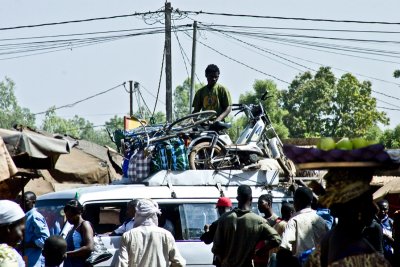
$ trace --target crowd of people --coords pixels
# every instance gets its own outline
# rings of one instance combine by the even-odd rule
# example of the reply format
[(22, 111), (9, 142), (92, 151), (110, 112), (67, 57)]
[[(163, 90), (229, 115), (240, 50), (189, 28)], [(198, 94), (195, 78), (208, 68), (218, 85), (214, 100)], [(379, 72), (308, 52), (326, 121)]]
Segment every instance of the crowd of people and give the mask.
[[(368, 171), (355, 173), (345, 170), (328, 172), (326, 191), (318, 197), (318, 205), (315, 204), (315, 193), (308, 187), (298, 187), (294, 194), (293, 203), (285, 202), (281, 203), (281, 213), (279, 217), (274, 211), (272, 194), (260, 195), (257, 202), (259, 214), (252, 211), (253, 200), (251, 186), (240, 185), (237, 190), (237, 207), (233, 207), (231, 199), (224, 197), (219, 198), (216, 207), (219, 218), (210, 224), (204, 225), (204, 232), (200, 239), (207, 244), (212, 244), (211, 250), (214, 255), (213, 265), (224, 267), (249, 267), (346, 266), (399, 266), (399, 213), (394, 213), (395, 221), (389, 217), (389, 204), (385, 199), (374, 203), (368, 183), (372, 177)], [(26, 192), (22, 197), (20, 205), (10, 200), (0, 200), (0, 267), (11, 266), (60, 266), (87, 266), (86, 260), (94, 249), (94, 232), (92, 224), (82, 217), (83, 208), (77, 199), (70, 200), (64, 207), (65, 218), (72, 226), (65, 238), (58, 235), (50, 235), (45, 218), (35, 209), (36, 195), (32, 192)], [(161, 210), (156, 201), (149, 199), (135, 199), (127, 203), (126, 221), (109, 235), (121, 235), (121, 244), (117, 257), (116, 266), (185, 266), (186, 262), (177, 248), (173, 234), (159, 225)], [(348, 183), (350, 176), (353, 182)]]

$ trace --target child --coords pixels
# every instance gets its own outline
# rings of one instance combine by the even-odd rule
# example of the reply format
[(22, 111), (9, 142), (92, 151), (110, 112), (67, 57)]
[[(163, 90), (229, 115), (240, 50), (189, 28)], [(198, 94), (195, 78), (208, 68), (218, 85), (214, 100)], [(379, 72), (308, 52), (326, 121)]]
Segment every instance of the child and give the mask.
[(60, 236), (54, 235), (52, 235), (45, 241), (44, 246), (42, 253), (45, 258), (45, 266), (48, 267), (58, 267), (63, 262), (66, 257), (67, 245), (66, 241)]

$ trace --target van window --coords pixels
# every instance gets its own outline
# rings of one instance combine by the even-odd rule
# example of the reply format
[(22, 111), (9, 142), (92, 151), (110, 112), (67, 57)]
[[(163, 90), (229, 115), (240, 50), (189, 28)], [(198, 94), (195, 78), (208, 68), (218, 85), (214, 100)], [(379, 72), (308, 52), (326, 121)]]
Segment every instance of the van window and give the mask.
[(115, 203), (87, 204), (84, 209), (84, 212), (82, 216), (84, 219), (90, 221), (92, 224), (96, 233), (98, 234), (102, 234), (111, 232), (116, 229), (125, 221), (126, 215), (125, 216), (126, 208), (126, 201), (121, 203)]
[(204, 224), (210, 224), (215, 221), (218, 217), (214, 202), (209, 204), (183, 204), (179, 206), (179, 209), (182, 227), (182, 234), (184, 240), (199, 240), (201, 235), (204, 233)]
[(47, 223), (49, 229), (50, 235), (60, 235), (62, 229), (64, 225), (65, 220), (65, 216), (63, 211), (64, 207), (68, 200), (61, 199), (59, 200), (49, 200), (39, 201), (37, 202), (35, 207), (37, 208), (38, 212), (42, 214), (44, 217)]

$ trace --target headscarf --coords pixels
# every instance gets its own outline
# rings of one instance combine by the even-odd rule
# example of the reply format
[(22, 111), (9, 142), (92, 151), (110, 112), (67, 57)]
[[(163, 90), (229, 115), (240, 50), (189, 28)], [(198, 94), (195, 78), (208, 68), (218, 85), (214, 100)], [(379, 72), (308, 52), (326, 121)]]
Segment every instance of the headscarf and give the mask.
[(10, 224), (15, 222), (25, 217), (25, 213), (24, 212), (18, 204), (12, 201), (8, 200), (0, 200), (0, 225)]
[(158, 226), (158, 219), (157, 215), (162, 213), (161, 212), (158, 205), (158, 203), (150, 199), (140, 199), (136, 207), (136, 210), (134, 223), (134, 227), (143, 226)]

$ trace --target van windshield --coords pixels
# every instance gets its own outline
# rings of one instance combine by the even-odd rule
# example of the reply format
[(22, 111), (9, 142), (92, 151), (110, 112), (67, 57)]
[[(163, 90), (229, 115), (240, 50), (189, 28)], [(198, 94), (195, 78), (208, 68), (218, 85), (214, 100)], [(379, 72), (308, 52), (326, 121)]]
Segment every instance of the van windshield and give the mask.
[(62, 229), (64, 225), (65, 219), (64, 213), (63, 211), (65, 204), (71, 199), (59, 199), (55, 200), (39, 200), (37, 201), (35, 206), (39, 212), (43, 215), (46, 220), (48, 227), (49, 227), (50, 235), (60, 235)]

